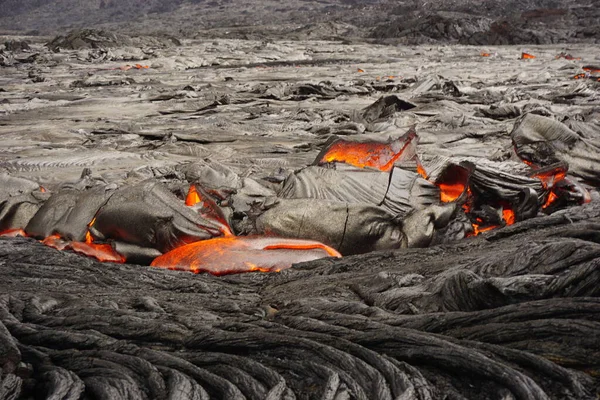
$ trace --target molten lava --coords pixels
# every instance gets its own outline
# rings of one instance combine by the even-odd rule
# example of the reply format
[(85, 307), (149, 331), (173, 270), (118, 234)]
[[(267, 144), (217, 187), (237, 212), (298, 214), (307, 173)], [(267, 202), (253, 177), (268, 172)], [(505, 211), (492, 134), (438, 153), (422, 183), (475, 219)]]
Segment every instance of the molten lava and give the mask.
[(125, 257), (115, 251), (110, 244), (97, 244), (92, 242), (91, 236), (88, 231), (86, 234), (86, 242), (69, 241), (56, 234), (48, 236), (41, 241), (41, 243), (49, 247), (59, 250), (71, 250), (77, 253), (96, 258), (100, 261), (107, 262), (123, 263), (126, 261)]
[(537, 57), (531, 54), (526, 52), (522, 52), (521, 55), (520, 59), (534, 59)]
[(152, 262), (151, 266), (176, 270), (190, 271), (195, 273), (208, 272), (214, 275), (222, 275), (234, 273), (259, 271), (260, 272), (277, 272), (289, 268), (295, 263), (309, 261), (325, 257), (341, 257), (340, 253), (334, 249), (319, 242), (307, 240), (288, 239), (272, 237), (246, 236), (248, 237), (227, 237), (210, 239), (189, 244), (175, 249), (158, 257)]
[(600, 67), (594, 66), (586, 66), (582, 67), (583, 70), (588, 72), (592, 74), (600, 73)]
[(423, 177), (424, 179), (428, 179), (428, 175), (426, 171), (418, 159), (417, 160), (417, 173)]
[(542, 209), (546, 209), (556, 201), (557, 201), (559, 197), (553, 192), (551, 191), (548, 196), (547, 200), (546, 201), (542, 206)]
[(223, 236), (234, 236), (226, 218), (219, 207), (211, 197), (201, 189), (198, 185), (192, 184), (189, 188), (185, 202), (186, 206), (195, 208), (203, 218), (209, 219), (218, 225), (219, 230)]
[(67, 248), (72, 250), (77, 253), (92, 257), (104, 262), (124, 263), (126, 262), (126, 258), (120, 254), (109, 244), (100, 244), (94, 243), (93, 237), (89, 231), (89, 227), (92, 227), (96, 220), (95, 216), (88, 225), (88, 230), (85, 236), (85, 242), (69, 242), (68, 247)]
[[(471, 167), (467, 166), (453, 164), (446, 167), (442, 174), (432, 181), (440, 190), (440, 201), (445, 203), (457, 201), (467, 190), (469, 196), (471, 193), (468, 188), (470, 178), (472, 171)], [(417, 158), (417, 172), (425, 179), (430, 180), (425, 170)]]
[(487, 52), (483, 52), (483, 50), (480, 54), (481, 57), (490, 57), (491, 55), (491, 53)]
[(465, 185), (460, 183), (453, 183), (451, 184), (441, 183), (437, 185), (440, 189), (440, 200), (443, 202), (452, 202), (456, 200), (464, 193), (465, 189)]
[(18, 237), (16, 236), (29, 237), (23, 229), (7, 229), (9, 230), (0, 231), (0, 236), (5, 237)]
[(137, 64), (133, 65), (125, 65), (117, 68), (115, 68), (123, 71), (127, 71), (131, 69), (136, 69), (140, 70), (145, 69), (147, 69), (151, 68), (147, 65)]
[(541, 169), (533, 173), (530, 177), (537, 178), (541, 181), (544, 188), (549, 189), (554, 188), (555, 184), (565, 179), (567, 172), (567, 168), (562, 166), (557, 168), (547, 169)]
[(70, 242), (67, 248), (73, 250), (74, 252), (98, 259), (100, 261), (106, 262), (123, 263), (126, 261), (125, 257), (120, 254), (109, 244), (101, 244), (81, 242)]
[[(540, 180), (544, 188), (549, 191), (548, 196), (544, 204), (542, 205), (542, 209), (546, 209), (561, 197), (555, 193), (555, 188), (556, 184), (565, 180), (568, 170), (568, 165), (559, 165), (557, 166), (552, 166), (536, 170), (530, 175), (532, 178), (536, 178)], [(527, 164), (531, 166), (531, 163)]]
[(515, 215), (514, 211), (508, 208), (502, 210), (502, 217), (506, 224), (507, 225), (511, 225), (515, 223)]
[[(480, 218), (476, 218), (475, 222), (472, 223), (473, 233), (466, 235), (469, 236), (475, 236), (481, 233), (489, 231), (503, 226), (513, 225), (516, 221), (515, 212), (509, 207), (505, 205), (502, 209), (502, 219), (505, 225), (495, 225), (497, 224), (483, 225), (486, 223)], [(464, 205), (463, 209), (468, 213), (469, 207)]]
[(64, 250), (68, 248), (68, 246), (69, 242), (63, 239), (58, 235), (50, 235), (42, 240), (41, 243), (49, 247), (51, 247), (58, 250)]
[(414, 152), (409, 152), (403, 157), (406, 149), (413, 144), (413, 140), (417, 137), (415, 132), (410, 132), (398, 139), (387, 143), (373, 141), (367, 142), (354, 142), (341, 139), (333, 143), (327, 148), (325, 153), (321, 155), (317, 162), (318, 165), (334, 162), (341, 162), (362, 168), (369, 167), (378, 169), (385, 172), (390, 171), (393, 167), (395, 162), (414, 158)]

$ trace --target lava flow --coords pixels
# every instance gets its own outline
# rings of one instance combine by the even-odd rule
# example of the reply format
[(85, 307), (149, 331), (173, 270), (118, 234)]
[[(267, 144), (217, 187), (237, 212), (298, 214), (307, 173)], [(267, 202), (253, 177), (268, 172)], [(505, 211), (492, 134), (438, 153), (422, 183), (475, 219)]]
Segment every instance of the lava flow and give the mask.
[[(468, 184), (471, 174), (471, 170), (460, 165), (450, 165), (440, 177), (433, 182), (440, 190), (440, 201), (445, 203), (457, 201), (465, 192), (470, 193), (468, 189)], [(426, 179), (428, 179), (425, 170), (421, 168), (418, 172)]]
[(156, 258), (151, 264), (151, 266), (176, 270), (182, 270), (196, 273), (208, 272), (214, 275), (221, 275), (244, 272), (277, 272), (289, 268), (296, 263), (314, 260), (325, 257), (341, 257), (340, 253), (328, 246), (316, 241), (253, 236), (237, 237), (232, 236), (205, 240), (185, 245), (177, 248)]
[(315, 163), (318, 165), (335, 162), (341, 162), (362, 168), (369, 167), (378, 169), (382, 171), (390, 171), (393, 167), (395, 162), (412, 159), (415, 155), (414, 151), (406, 151), (417, 137), (413, 131), (409, 131), (408, 133), (395, 140), (385, 143), (375, 141), (361, 142), (348, 141), (343, 139), (339, 139), (332, 143), (319, 154)]
[(3, 237), (19, 237), (17, 236), (26, 237), (28, 236), (24, 230), (22, 229), (9, 229), (0, 232), (0, 236)]
[[(107, 262), (123, 263), (126, 261), (125, 257), (115, 251), (110, 244), (98, 244), (94, 243), (89, 231), (86, 234), (86, 242), (69, 241), (56, 234), (54, 234), (44, 238), (40, 242), (46, 246), (59, 250), (71, 250), (76, 253), (95, 258), (100, 261)], [(5, 237), (17, 237), (15, 236), (29, 237), (29, 235), (22, 229), (13, 229), (0, 232), (0, 236)]]
[(185, 202), (186, 206), (193, 208), (201, 215), (217, 224), (219, 229), (224, 237), (233, 236), (232, 231), (226, 219), (221, 210), (211, 197), (202, 190), (200, 186), (193, 184), (189, 187)]

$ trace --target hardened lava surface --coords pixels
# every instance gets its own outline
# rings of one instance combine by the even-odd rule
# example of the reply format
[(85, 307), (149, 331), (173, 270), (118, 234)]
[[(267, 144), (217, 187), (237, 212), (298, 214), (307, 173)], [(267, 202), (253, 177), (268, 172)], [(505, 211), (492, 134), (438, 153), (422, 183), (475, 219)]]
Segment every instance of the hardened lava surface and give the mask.
[[(277, 273), (252, 273), (219, 277), (127, 264), (102, 263), (71, 252), (52, 249), (31, 238), (0, 238), (0, 399), (565, 399), (596, 399), (599, 393), (600, 325), (600, 209), (593, 170), (600, 135), (598, 129), (599, 85), (595, 79), (573, 79), (587, 65), (598, 64), (591, 46), (528, 46), (535, 59), (519, 59), (523, 49), (514, 47), (425, 46), (413, 47), (306, 41), (209, 40), (186, 41), (181, 46), (145, 41), (108, 49), (49, 50), (34, 40), (29, 50), (4, 51), (0, 56), (0, 170), (10, 176), (29, 179), (52, 193), (67, 181), (76, 187), (84, 168), (88, 177), (119, 185), (151, 178), (168, 184), (183, 181), (187, 165), (217, 162), (235, 173), (236, 183), (248, 197), (259, 197), (281, 183), (288, 173), (312, 164), (331, 135), (395, 135), (414, 126), (419, 137), (417, 152), (424, 165), (433, 165), (442, 157), (484, 165), (483, 172), (511, 164), (511, 171), (528, 166), (514, 152), (511, 133), (517, 123), (526, 139), (531, 120), (536, 128), (553, 119), (581, 136), (570, 148), (556, 147), (569, 157), (569, 176), (588, 186), (591, 201), (456, 241), (424, 248), (398, 249), (302, 263)], [(412, 107), (386, 108), (372, 118), (364, 109), (392, 93)], [(582, 60), (555, 57), (565, 51)]]

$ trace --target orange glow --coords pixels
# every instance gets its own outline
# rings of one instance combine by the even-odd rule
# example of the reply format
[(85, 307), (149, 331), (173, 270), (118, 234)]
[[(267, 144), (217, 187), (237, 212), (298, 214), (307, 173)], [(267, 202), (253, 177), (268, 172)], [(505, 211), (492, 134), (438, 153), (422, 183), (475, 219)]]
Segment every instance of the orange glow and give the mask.
[(201, 201), (203, 201), (202, 200), (195, 186), (196, 185), (190, 185), (188, 193), (186, 197), (185, 204), (185, 205), (190, 207), (195, 205)]
[(417, 173), (421, 175), (424, 179), (427, 179), (428, 177), (428, 175), (426, 171), (418, 159), (417, 160)]
[(520, 59), (534, 59), (537, 57), (529, 53), (523, 52), (522, 53)]
[(0, 236), (5, 237), (18, 237), (16, 236), (29, 237), (23, 229), (7, 229), (9, 230), (0, 231)]
[(98, 259), (99, 261), (106, 262), (123, 263), (126, 261), (124, 256), (115, 251), (110, 244), (101, 244), (78, 242), (70, 242), (67, 248), (73, 250), (74, 252)]
[(46, 191), (46, 189), (42, 186), (39, 187), (40, 192), (45, 193)]
[(463, 193), (467, 190), (468, 197), (472, 194), (468, 191), (468, 187), (471, 171), (463, 166), (457, 165), (451, 165), (446, 168), (442, 175), (436, 179), (434, 183), (440, 190), (440, 202), (452, 202), (458, 200)]
[(319, 165), (332, 162), (341, 162), (362, 168), (369, 167), (378, 169), (382, 171), (390, 171), (393, 167), (395, 162), (401, 160), (404, 150), (411, 144), (413, 139), (416, 138), (416, 134), (412, 133), (407, 136), (406, 135), (389, 143), (383, 143), (374, 141), (361, 143), (348, 141), (341, 139), (331, 144), (325, 153), (318, 162)]
[(89, 230), (94, 224), (96, 220), (96, 217), (94, 217), (87, 226), (88, 226), (88, 230), (86, 231), (85, 238), (85, 243), (91, 244), (93, 242), (93, 238)]
[(357, 72), (360, 73), (364, 73), (365, 71), (363, 69), (359, 68), (357, 68)]
[(561, 169), (556, 169), (548, 171), (537, 171), (530, 176), (537, 178), (541, 181), (544, 188), (548, 189), (553, 187), (557, 183), (565, 178), (567, 173), (567, 169), (563, 168), (559, 168)]
[[(478, 218), (476, 220), (477, 223), (472, 223), (473, 233), (469, 233), (465, 236), (476, 236), (481, 233), (485, 232), (501, 227), (500, 225), (493, 225), (481, 226), (484, 222), (482, 219)], [(509, 206), (505, 206), (502, 211), (502, 218), (506, 226), (514, 224), (516, 221), (516, 217), (514, 212)], [(470, 206), (467, 203), (463, 205), (463, 210), (468, 214), (470, 210)], [(468, 188), (468, 192), (470, 196), (470, 191)]]
[[(514, 211), (509, 208), (505, 208), (502, 212), (502, 217), (506, 226), (511, 225), (515, 223), (515, 216)], [(500, 227), (499, 225), (491, 225), (482, 227), (478, 224), (472, 223), (473, 231), (473, 235), (475, 236), (481, 233), (493, 230)], [(471, 236), (470, 234), (466, 236)]]
[(54, 248), (58, 250), (63, 250), (67, 248), (69, 243), (63, 239), (58, 235), (55, 234), (47, 237), (42, 240), (41, 243), (49, 247), (50, 247)]
[(134, 68), (139, 70), (143, 69), (147, 69), (151, 68), (147, 65), (137, 64), (133, 65), (125, 65), (117, 68), (115, 68), (123, 71), (127, 71)]
[(276, 272), (289, 268), (295, 263), (327, 257), (342, 257), (335, 249), (316, 241), (257, 236), (245, 237), (226, 237), (210, 239), (192, 243), (175, 249), (158, 257), (152, 262), (151, 266), (176, 270), (190, 271), (195, 273), (206, 272), (216, 275), (256, 271), (263, 272)]
[[(476, 224), (472, 224), (473, 228), (473, 236), (476, 236), (480, 234), (481, 233), (489, 231), (499, 227), (498, 225), (493, 225), (481, 228), (478, 227), (480, 226)], [(467, 236), (471, 236), (471, 235), (467, 235)]]
[(281, 249), (302, 250), (312, 250), (319, 249), (323, 250), (331, 257), (341, 257), (341, 254), (336, 250), (319, 242), (315, 242), (303, 240), (296, 240), (297, 243), (289, 241), (288, 240), (284, 241), (270, 245), (265, 246), (262, 250), (277, 250)]
[(465, 190), (465, 185), (457, 182), (449, 184), (443, 183), (437, 184), (440, 189), (440, 200), (443, 202), (451, 202), (457, 200)]
[(490, 57), (491, 55), (491, 53), (485, 52), (481, 52), (480, 55), (482, 57)]
[(546, 209), (548, 207), (558, 199), (558, 197), (555, 193), (551, 191), (548, 196), (547, 200), (546, 201), (542, 207), (542, 209)]
[(505, 220), (506, 225), (511, 225), (515, 223), (515, 215), (514, 211), (508, 208), (504, 208), (502, 213), (503, 217), (504, 222)]
[[(93, 238), (88, 230), (85, 236), (85, 242), (67, 241), (57, 234), (51, 235), (43, 239), (41, 243), (47, 246), (60, 250), (72, 250), (77, 253), (96, 258), (100, 261), (107, 262), (123, 263), (126, 261), (125, 257), (115, 251), (110, 244), (97, 244), (93, 243)], [(90, 227), (94, 224), (95, 218), (87, 225)]]
[(593, 74), (598, 73), (600, 73), (600, 69), (599, 69), (595, 67), (585, 66), (587, 67), (582, 67), (583, 70), (589, 72)]
[(211, 197), (194, 184), (191, 184), (188, 191), (185, 202), (186, 206), (195, 208), (202, 217), (209, 219), (219, 226), (219, 230), (223, 236), (233, 236), (233, 233), (227, 221), (220, 208)]
[(580, 73), (582, 74), (578, 74), (573, 77), (573, 79), (584, 79), (588, 77), (588, 75), (584, 73)]

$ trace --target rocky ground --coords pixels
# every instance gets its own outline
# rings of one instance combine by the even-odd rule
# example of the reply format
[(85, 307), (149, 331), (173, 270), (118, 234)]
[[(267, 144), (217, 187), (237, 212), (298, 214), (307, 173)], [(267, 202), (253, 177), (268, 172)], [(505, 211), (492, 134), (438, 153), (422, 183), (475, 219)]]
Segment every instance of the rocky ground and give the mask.
[[(50, 192), (86, 176), (116, 184), (153, 178), (166, 182), (186, 180), (185, 165), (219, 165), (237, 176), (247, 196), (266, 197), (293, 171), (311, 164), (330, 136), (398, 137), (414, 126), (419, 137), (417, 152), (424, 165), (433, 165), (441, 155), (495, 168), (510, 165), (511, 171), (527, 168), (515, 153), (510, 134), (526, 113), (545, 117), (573, 130), (587, 147), (571, 146), (572, 172), (590, 191), (591, 203), (531, 219), (475, 237), (427, 248), (386, 251), (301, 264), (278, 274), (253, 273), (222, 278), (156, 269), (140, 265), (100, 263), (76, 254), (47, 248), (31, 238), (0, 239), (0, 398), (111, 398), (426, 399), (592, 399), (598, 397), (598, 256), (600, 216), (594, 169), (577, 169), (578, 160), (597, 162), (600, 99), (597, 78), (574, 79), (587, 66), (600, 64), (593, 44), (506, 46), (430, 45), (396, 46), (313, 40), (176, 39), (169, 37), (130, 37), (92, 31), (55, 40), (17, 36), (0, 54), (0, 169), (4, 174), (32, 180)], [(407, 110), (391, 108), (372, 116), (366, 108), (389, 94), (417, 106)], [(535, 55), (535, 59), (520, 59), (523, 51)], [(556, 58), (563, 51), (574, 59)]]
[(328, 0), (312, 1), (266, 0), (249, 2), (242, 0), (174, 0), (167, 2), (156, 0), (136, 1), (96, 0), (1, 0), (0, 5), (0, 34), (58, 35), (71, 30), (91, 27), (128, 33), (178, 36), (188, 38), (222, 38), (298, 40), (335, 39), (411, 44), (434, 43), (457, 43), (478, 45), (543, 44), (582, 42), (597, 43), (600, 38), (600, 11), (595, 0), (560, 1), (554, 0), (407, 0), (400, 2), (393, 0)]

